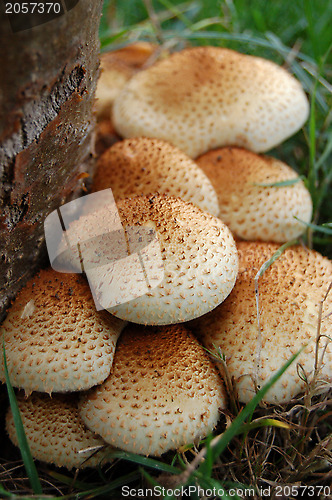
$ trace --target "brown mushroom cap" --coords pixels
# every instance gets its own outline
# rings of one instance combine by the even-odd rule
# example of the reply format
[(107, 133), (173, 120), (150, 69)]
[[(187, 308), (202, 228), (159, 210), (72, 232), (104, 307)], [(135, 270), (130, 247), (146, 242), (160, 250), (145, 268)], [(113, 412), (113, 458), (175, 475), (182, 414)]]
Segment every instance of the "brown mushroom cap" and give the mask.
[[(45, 394), (35, 393), (28, 398), (24, 398), (22, 394), (17, 395), (17, 401), (25, 432), (32, 456), (36, 459), (61, 467), (74, 468), (97, 467), (105, 457), (105, 448), (95, 453), (98, 448), (105, 447), (106, 443), (99, 437), (86, 428), (78, 412), (78, 403), (76, 395), (61, 395), (57, 394), (50, 397)], [(11, 441), (18, 447), (18, 441), (12, 412), (10, 407), (6, 417), (6, 428)]]
[(272, 62), (261, 58), (241, 54), (225, 48), (209, 47), (195, 47), (176, 53), (134, 76), (125, 86), (114, 101), (113, 112), (113, 121), (116, 129), (122, 137), (149, 136), (167, 140), (193, 158), (211, 149), (227, 145), (236, 145), (258, 152), (264, 152), (277, 145), (300, 129), (308, 117), (309, 105), (300, 83), (285, 70)]
[[(307, 227), (299, 220), (310, 223), (312, 214), (312, 203), (310, 194), (294, 170), (284, 163), (274, 158), (255, 154), (244, 149), (233, 147), (226, 147), (211, 151), (199, 157), (196, 161), (211, 181), (217, 193), (220, 207), (220, 217), (230, 228), (232, 232), (241, 238), (254, 241), (259, 240), (263, 241), (284, 242), (300, 236)], [(293, 185), (271, 186), (272, 184), (290, 180), (298, 180)]]
[(89, 392), (81, 401), (80, 413), (87, 426), (102, 436), (108, 443), (125, 450), (145, 455), (160, 455), (168, 450), (198, 441), (212, 431), (219, 419), (219, 409), (225, 407), (225, 391), (220, 377), (208, 355), (193, 336), (182, 325), (174, 325), (166, 327), (140, 327), (131, 324), (124, 331), (119, 341), (111, 374), (103, 384)]
[[(87, 389), (105, 380), (110, 371), (117, 339), (125, 324), (103, 311), (97, 312), (88, 284), (80, 275), (60, 274), (51, 269), (40, 271), (19, 293), (1, 328), (0, 343), (4, 339), (9, 376), (13, 386), (23, 388), (26, 392), (37, 391), (52, 393)], [(0, 356), (0, 380), (5, 382), (3, 356)]]
[(144, 66), (158, 49), (158, 46), (149, 42), (143, 41), (137, 41), (115, 50), (103, 54), (102, 58), (114, 60), (120, 61), (128, 66), (132, 68), (139, 69)]
[(111, 187), (115, 200), (138, 195), (144, 195), (157, 192), (180, 198), (185, 201), (189, 201), (203, 210), (218, 217), (219, 211), (217, 196), (211, 183), (204, 173), (190, 158), (177, 148), (162, 140), (141, 137), (121, 141), (115, 144), (100, 157), (92, 186), (92, 191), (99, 191)]
[[(234, 378), (240, 401), (247, 402), (255, 395), (254, 379), (259, 387), (263, 386), (274, 373), (294, 354), (307, 344), (304, 350), (282, 376), (267, 393), (265, 401), (272, 403), (281, 403), (289, 401), (305, 389), (305, 382), (300, 379), (297, 368), (299, 362), (304, 369), (310, 381), (313, 376), (315, 357), (315, 345), (319, 316), (319, 306), (327, 291), (332, 275), (332, 262), (317, 252), (297, 246), (289, 248), (269, 267), (258, 280), (261, 338), (258, 332), (254, 279), (260, 268), (279, 249), (277, 244), (250, 242), (238, 242), (239, 274), (235, 287), (227, 300), (212, 312), (195, 321), (193, 328), (207, 348), (214, 351), (217, 346), (225, 356), (230, 376)], [(328, 340), (332, 330), (332, 296), (330, 292), (324, 303), (321, 324), (320, 356), (323, 352), (323, 345), (328, 344), (323, 359), (322, 367), (318, 377), (322, 384), (321, 390), (328, 390), (332, 381), (332, 342)]]
[(110, 54), (108, 53), (101, 57), (101, 71), (96, 90), (96, 95), (95, 108), (98, 116), (104, 116), (109, 115), (114, 100), (130, 78), (135, 74), (135, 70), (122, 62), (114, 58), (109, 58)]
[[(87, 263), (93, 268), (86, 271), (96, 298), (101, 305), (119, 318), (136, 323), (147, 324), (167, 324), (183, 322), (199, 316), (214, 308), (227, 297), (234, 285), (237, 273), (237, 251), (232, 235), (222, 221), (181, 200), (163, 195), (141, 196), (119, 201), (117, 207), (121, 222), (126, 232), (127, 243), (133, 248), (131, 256), (120, 260), (121, 238), (112, 241), (112, 234), (114, 223), (114, 215), (107, 206), (81, 218), (76, 222), (72, 223), (68, 231), (69, 239), (77, 241), (84, 232), (90, 236), (84, 248)], [(137, 241), (144, 238), (142, 231), (153, 232), (158, 239), (156, 245), (145, 247), (140, 253), (135, 250)], [(140, 286), (148, 281), (148, 286), (143, 293), (136, 293)], [(105, 263), (109, 255), (113, 259), (117, 254), (119, 258), (115, 262)], [(74, 252), (74, 261), (78, 259)], [(106, 236), (94, 238), (101, 234)]]

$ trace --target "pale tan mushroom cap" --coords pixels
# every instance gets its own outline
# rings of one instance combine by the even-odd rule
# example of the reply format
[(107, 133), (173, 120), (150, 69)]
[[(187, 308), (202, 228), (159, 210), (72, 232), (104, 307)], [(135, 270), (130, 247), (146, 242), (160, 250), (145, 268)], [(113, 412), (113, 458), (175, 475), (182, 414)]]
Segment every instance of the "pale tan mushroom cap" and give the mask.
[(120, 92), (128, 81), (135, 73), (134, 69), (116, 60), (111, 63), (101, 57), (101, 73), (97, 85), (95, 97), (96, 97), (95, 108), (98, 116), (105, 116), (111, 112), (111, 108), (115, 98)]
[(261, 58), (241, 54), (225, 48), (209, 47), (196, 47), (179, 52), (134, 76), (125, 86), (114, 101), (113, 112), (114, 126), (122, 137), (149, 136), (167, 140), (193, 158), (211, 149), (227, 145), (236, 145), (258, 152), (265, 152), (280, 143), (300, 129), (308, 117), (309, 105), (300, 83), (285, 70), (272, 62)]
[[(26, 399), (22, 394), (17, 395), (17, 401), (25, 432), (32, 455), (35, 459), (70, 469), (74, 468), (97, 467), (105, 457), (109, 448), (103, 440), (87, 429), (78, 413), (77, 400), (76, 395), (61, 395), (57, 394), (50, 397), (45, 394), (35, 393)], [(18, 447), (18, 441), (12, 412), (9, 407), (6, 418), (6, 428), (12, 442)], [(101, 450), (96, 452), (97, 447)]]
[(212, 215), (218, 216), (219, 212), (218, 202), (216, 193), (210, 181), (196, 163), (174, 146), (162, 140), (142, 137), (121, 141), (112, 146), (100, 157), (97, 167), (97, 171), (92, 184), (92, 191), (99, 191), (111, 187), (115, 200), (138, 195), (144, 195), (152, 193), (161, 193), (180, 198), (190, 202)]
[(111, 374), (105, 382), (82, 399), (80, 413), (87, 426), (102, 436), (105, 441), (124, 450), (145, 455), (159, 455), (171, 449), (176, 449), (183, 445), (196, 443), (213, 430), (219, 419), (219, 408), (225, 408), (226, 400), (225, 391), (220, 377), (208, 355), (193, 336), (182, 325), (174, 325), (166, 327), (145, 328), (132, 325), (126, 328), (119, 341)]
[[(255, 154), (244, 149), (233, 147), (226, 147), (211, 151), (199, 157), (196, 161), (211, 181), (217, 193), (220, 207), (220, 217), (230, 228), (232, 232), (241, 238), (254, 241), (259, 240), (263, 241), (284, 242), (300, 236), (306, 229), (305, 223), (310, 223), (312, 214), (312, 203), (310, 194), (296, 172), (284, 163), (274, 158)], [(298, 180), (294, 184), (283, 186), (263, 186), (290, 180)]]
[[(121, 238), (112, 240), (113, 214), (105, 207), (81, 218), (70, 226), (69, 231), (70, 239), (76, 240), (84, 230), (90, 238), (85, 249), (87, 260), (93, 268), (90, 272), (89, 280), (99, 303), (116, 317), (136, 323), (147, 324), (167, 324), (184, 322), (204, 314), (215, 307), (227, 297), (234, 285), (238, 267), (236, 246), (229, 230), (221, 220), (184, 201), (164, 195), (140, 196), (119, 201), (117, 205), (119, 215), (126, 234), (128, 244), (134, 248), (131, 256), (120, 260)], [(157, 238), (155, 246), (146, 245), (139, 253), (135, 249), (136, 232), (152, 231)], [(144, 282), (149, 285), (144, 294), (138, 296), (137, 291)], [(113, 259), (119, 256), (114, 263), (106, 263), (108, 255)], [(106, 235), (98, 238), (96, 243), (94, 237), (101, 234)]]
[[(296, 370), (298, 362), (302, 365), (309, 379), (312, 380), (315, 361), (315, 346), (320, 304), (326, 294), (332, 278), (332, 263), (317, 252), (297, 246), (287, 249), (259, 279), (259, 297), (261, 340), (258, 334), (254, 278), (260, 268), (279, 248), (276, 244), (249, 242), (238, 242), (239, 274), (235, 287), (226, 301), (212, 312), (195, 321), (194, 330), (207, 348), (214, 351), (216, 345), (225, 355), (230, 376), (234, 378), (240, 401), (248, 402), (255, 393), (253, 379), (261, 388), (272, 375), (304, 345), (309, 344), (267, 394), (264, 400), (271, 403), (280, 403), (287, 402), (306, 389)], [(332, 330), (332, 294), (330, 293), (324, 303), (321, 325), (320, 356), (326, 343), (328, 343), (318, 379), (321, 391), (328, 390), (332, 381), (332, 342), (327, 340)]]
[[(87, 389), (105, 380), (111, 368), (117, 339), (125, 324), (103, 311), (97, 312), (88, 284), (80, 275), (60, 274), (51, 269), (42, 271), (28, 282), (18, 295), (0, 330), (0, 338), (1, 346), (4, 338), (9, 377), (13, 386), (22, 388), (28, 393), (32, 391), (51, 392), (61, 392)], [(5, 382), (3, 356), (0, 356), (0, 380)]]
[(99, 116), (109, 115), (114, 99), (122, 89), (127, 82), (137, 71), (152, 55), (157, 47), (146, 42), (139, 42), (114, 51), (103, 53), (100, 57), (100, 64), (101, 70), (97, 85), (95, 108)]

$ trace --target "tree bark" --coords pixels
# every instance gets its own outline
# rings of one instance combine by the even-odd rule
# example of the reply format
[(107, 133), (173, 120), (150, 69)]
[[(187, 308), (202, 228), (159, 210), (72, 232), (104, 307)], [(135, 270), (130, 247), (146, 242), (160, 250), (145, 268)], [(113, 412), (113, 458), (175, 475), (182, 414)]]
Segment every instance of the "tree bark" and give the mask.
[(0, 11), (0, 40), (1, 44), (0, 63), (1, 72), (0, 77), (0, 322), (10, 301), (38, 267), (45, 252), (43, 223), (49, 213), (79, 193), (82, 187), (81, 173), (91, 170), (93, 159), (93, 134), (95, 123), (92, 110), (99, 65), (99, 48), (98, 31), (102, 5), (102, 0), (80, 0), (74, 8), (62, 16), (30, 29), (13, 33), (8, 18)]

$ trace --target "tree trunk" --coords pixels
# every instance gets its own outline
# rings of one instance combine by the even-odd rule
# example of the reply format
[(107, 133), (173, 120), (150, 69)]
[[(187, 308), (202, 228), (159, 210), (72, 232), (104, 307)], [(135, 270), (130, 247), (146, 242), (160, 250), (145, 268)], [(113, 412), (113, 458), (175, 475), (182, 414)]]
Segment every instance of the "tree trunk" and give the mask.
[(43, 222), (49, 213), (79, 193), (82, 187), (81, 172), (90, 171), (93, 159), (92, 142), (95, 124), (92, 109), (99, 65), (99, 49), (98, 30), (103, 0), (80, 0), (75, 7), (60, 17), (26, 30), (13, 32), (8, 18), (2, 9), (0, 21), (0, 40), (1, 44), (0, 63), (1, 72), (0, 77), (0, 322), (10, 301), (38, 267), (45, 252)]

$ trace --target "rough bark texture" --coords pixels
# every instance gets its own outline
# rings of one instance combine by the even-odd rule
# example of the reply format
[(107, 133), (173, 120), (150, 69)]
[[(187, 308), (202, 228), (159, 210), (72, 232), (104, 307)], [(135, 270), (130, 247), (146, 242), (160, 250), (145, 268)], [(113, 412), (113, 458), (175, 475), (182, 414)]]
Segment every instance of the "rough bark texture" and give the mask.
[(99, 51), (98, 30), (103, 0), (81, 0), (75, 7), (64, 15), (49, 22), (25, 31), (13, 33), (7, 18), (0, 11), (0, 40), (1, 44), (0, 59), (0, 128), (0, 321), (4, 316), (6, 308), (19, 289), (36, 270), (45, 251), (43, 222), (48, 214), (76, 194), (81, 188), (80, 174), (91, 167), (93, 130), (95, 125), (92, 109), (99, 64), (98, 55)]

